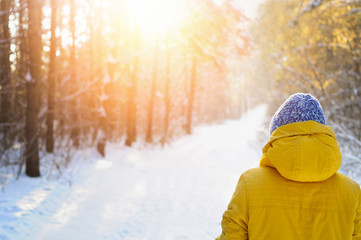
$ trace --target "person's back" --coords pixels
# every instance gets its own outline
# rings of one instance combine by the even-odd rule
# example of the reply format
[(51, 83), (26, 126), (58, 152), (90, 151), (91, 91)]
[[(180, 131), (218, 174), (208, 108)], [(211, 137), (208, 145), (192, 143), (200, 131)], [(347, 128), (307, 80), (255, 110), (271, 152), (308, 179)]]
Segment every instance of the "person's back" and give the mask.
[[(304, 116), (296, 121), (283, 116), (284, 113), (299, 114), (298, 106), (293, 106), (291, 97), (280, 109), (275, 116), (282, 119), (272, 119), (270, 140), (263, 149), (263, 154), (259, 168), (249, 170), (242, 175), (227, 210), (223, 215), (222, 226), (222, 234), (216, 239), (225, 240), (252, 239), (263, 240), (323, 240), (334, 240), (361, 239), (361, 192), (358, 184), (346, 176), (337, 172), (341, 164), (341, 155), (333, 129), (318, 119), (317, 114), (311, 114), (311, 120)], [(315, 101), (310, 95), (300, 95), (301, 101), (300, 105), (303, 109), (306, 100)]]
[(248, 227), (248, 238), (223, 238), (226, 239), (263, 239), (271, 240), (275, 239), (280, 240), (318, 240), (322, 239), (329, 240), (344, 240), (351, 239), (354, 231), (354, 220), (359, 201), (357, 194), (357, 186), (344, 175), (337, 173), (330, 178), (322, 182), (308, 183), (297, 182), (288, 180), (282, 177), (275, 169), (267, 167), (261, 167), (259, 168), (250, 170), (243, 174), (246, 187), (253, 190), (247, 192), (248, 210), (249, 218), (247, 223)]

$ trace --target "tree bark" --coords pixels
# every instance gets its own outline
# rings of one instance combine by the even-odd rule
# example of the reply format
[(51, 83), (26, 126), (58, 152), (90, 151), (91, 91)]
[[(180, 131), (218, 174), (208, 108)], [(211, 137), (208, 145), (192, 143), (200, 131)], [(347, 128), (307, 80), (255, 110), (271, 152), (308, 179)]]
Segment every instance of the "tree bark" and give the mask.
[(41, 10), (42, 12), (41, 0), (28, 0), (28, 12), (29, 24), (28, 28), (29, 48), (30, 76), (28, 76), (26, 86), (27, 97), (26, 118), (25, 126), (26, 148), (25, 154), (26, 160), (26, 174), (31, 177), (36, 177), (40, 176), (39, 163), (38, 131), (38, 118), (40, 103), (40, 96), (39, 85), (41, 77), (41, 54), (42, 50), (41, 37)]
[(51, 32), (50, 53), (49, 66), (48, 83), (49, 87), (48, 92), (48, 98), (47, 121), (46, 145), (47, 152), (52, 153), (54, 150), (54, 98), (55, 94), (56, 72), (56, 54), (57, 42), (56, 35), (55, 30), (56, 32), (57, 9), (56, 0), (51, 0)]
[[(27, 0), (20, 0), (19, 14), (18, 21), (19, 19), (19, 36), (20, 36), (17, 40), (17, 45), (19, 46), (17, 62), (16, 69), (17, 67), (17, 74), (20, 80), (23, 81), (27, 72), (29, 67), (29, 62), (27, 49), (28, 41), (26, 31), (27, 31), (24, 27), (25, 18), (26, 10), (23, 6), (25, 6)], [(14, 102), (14, 112), (19, 112), (24, 113), (24, 108), (21, 103), (26, 102), (26, 96), (22, 93), (26, 92), (26, 88), (25, 84), (16, 84), (16, 92)], [(23, 114), (19, 114), (14, 121), (18, 122), (22, 121)], [(19, 142), (24, 142), (24, 137), (22, 133), (18, 138)]]
[(10, 37), (9, 20), (10, 4), (10, 0), (1, 0), (1, 12), (2, 12), (0, 20), (1, 25), (0, 26), (0, 40), (2, 40), (0, 46), (0, 71), (1, 99), (0, 120), (0, 124), (2, 124), (1, 130), (4, 135), (3, 139), (5, 139), (3, 143), (6, 148), (8, 147), (6, 143), (7, 138), (7, 134), (9, 130), (9, 120), (11, 112), (11, 105), (10, 82), (11, 75), (10, 62), (9, 58), (10, 56)]
[[(93, 83), (95, 76), (95, 69), (94, 58), (95, 54), (94, 48), (95, 50), (94, 31), (94, 22), (96, 22), (95, 18), (92, 14), (94, 10), (94, 0), (90, 0), (89, 3), (88, 23), (89, 33), (89, 66), (90, 74), (89, 81)], [(96, 123), (92, 126), (93, 130), (92, 135), (92, 143), (93, 143), (97, 140), (98, 128), (99, 122), (101, 121), (99, 117), (99, 113), (97, 112), (98, 108), (98, 102), (99, 100), (92, 95), (94, 94), (92, 94), (88, 97), (90, 97), (91, 109), (93, 109), (93, 111), (91, 111), (91, 118), (96, 121), (93, 122)], [(95, 9), (99, 12), (102, 12), (102, 9)]]
[[(77, 82), (77, 77), (76, 68), (77, 70), (76, 61), (76, 32), (75, 11), (75, 0), (70, 0), (70, 26), (72, 37), (72, 43), (70, 60), (71, 72), (71, 79), (73, 83)], [(73, 143), (76, 148), (79, 147), (79, 137), (80, 133), (79, 124), (79, 114), (80, 114), (77, 108), (78, 104), (78, 97), (74, 97), (71, 101), (72, 114), (72, 125), (71, 136)], [(76, 88), (72, 88), (73, 93), (74, 92), (78, 91), (77, 90)], [(76, 86), (76, 84), (73, 84), (73, 86)]]
[[(127, 133), (125, 145), (129, 146), (133, 145), (131, 144), (136, 141), (136, 106), (135, 99), (137, 92), (137, 77), (138, 71), (139, 57), (138, 52), (137, 54), (134, 58), (132, 75), (131, 76), (131, 81), (130, 86), (128, 90), (128, 101), (127, 122)], [(134, 40), (134, 49), (136, 53), (139, 49), (139, 29), (135, 29)]]
[(196, 81), (197, 61), (196, 56), (193, 56), (192, 70), (190, 86), (190, 91), (189, 98), (187, 115), (187, 119), (186, 130), (187, 134), (191, 134), (192, 132), (192, 128), (193, 112), (195, 95)]
[(156, 91), (156, 80), (157, 76), (158, 60), (158, 42), (155, 48), (154, 62), (154, 66), (152, 80), (151, 93), (148, 110), (148, 123), (146, 135), (146, 142), (151, 143), (153, 142), (153, 135), (152, 131), (153, 125), (153, 111), (155, 99)]
[(170, 77), (170, 55), (169, 40), (167, 40), (167, 49), (166, 70), (166, 74), (165, 93), (164, 101), (165, 107), (164, 126), (163, 138), (162, 139), (162, 144), (165, 144), (168, 138), (169, 121), (170, 109), (170, 99), (169, 95)]

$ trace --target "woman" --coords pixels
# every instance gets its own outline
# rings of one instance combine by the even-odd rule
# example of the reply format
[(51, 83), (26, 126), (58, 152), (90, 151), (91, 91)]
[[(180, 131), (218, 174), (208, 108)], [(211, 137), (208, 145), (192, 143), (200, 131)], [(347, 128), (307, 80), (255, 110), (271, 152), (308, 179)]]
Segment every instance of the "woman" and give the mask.
[(249, 170), (242, 174), (228, 208), (223, 215), (222, 226), (222, 233), (216, 240), (239, 240), (243, 239), (256, 240), (338, 240), (361, 239), (361, 192), (358, 184), (343, 174), (337, 172), (341, 164), (341, 155), (334, 131), (326, 124), (323, 111), (318, 101), (311, 95), (298, 93), (290, 97), (276, 112), (270, 124), (270, 140), (263, 149), (263, 155), (260, 162), (260, 167)]

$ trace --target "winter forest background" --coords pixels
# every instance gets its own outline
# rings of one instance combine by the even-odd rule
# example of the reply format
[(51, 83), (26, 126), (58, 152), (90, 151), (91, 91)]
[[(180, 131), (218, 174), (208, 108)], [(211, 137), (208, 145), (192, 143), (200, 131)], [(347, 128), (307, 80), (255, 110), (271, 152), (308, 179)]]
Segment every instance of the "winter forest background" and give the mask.
[[(334, 128), (343, 153), (343, 171), (356, 178), (360, 175), (361, 165), (361, 0), (265, 0), (261, 1), (221, 0), (0, 0), (0, 181), (2, 189), (15, 178), (37, 177), (66, 172), (77, 154), (81, 154), (84, 149), (96, 149), (101, 156), (109, 154), (108, 146), (112, 144), (134, 148), (151, 147), (165, 147), (180, 138), (194, 133), (195, 126), (220, 124), (229, 119), (238, 120), (251, 109), (266, 103), (268, 111), (260, 136), (265, 142), (268, 137), (268, 123), (275, 110), (291, 94), (298, 92), (309, 92), (319, 99), (325, 112), (327, 123)], [(235, 139), (224, 139), (232, 144)], [(246, 135), (246, 131), (238, 134)]]
[[(35, 177), (40, 175), (38, 162), (42, 155), (60, 150), (70, 154), (54, 164), (58, 168), (68, 164), (72, 149), (96, 145), (101, 153), (107, 141), (125, 141), (124, 145), (131, 146), (136, 141), (163, 144), (184, 133), (191, 133), (193, 125), (216, 122), (228, 118), (238, 118), (244, 102), (244, 87), (240, 68), (242, 57), (250, 50), (250, 39), (247, 35), (244, 27), (246, 19), (241, 10), (234, 2), (215, 3), (211, 1), (158, 1), (157, 5), (149, 1), (120, 1), (116, 0), (100, 1), (95, 0), (83, 1), (44, 1), (40, 0), (22, 1), (1, 0), (1, 101), (1, 166), (13, 165), (26, 166), (26, 175)], [(16, 150), (18, 155), (11, 155)]]
[(350, 169), (360, 165), (361, 129), (361, 82), (360, 63), (361, 3), (357, 0), (331, 1), (265, 1), (260, 5), (257, 17), (250, 20), (242, 9), (242, 1), (231, 0), (223, 1), (202, 0), (192, 1), (134, 1), (126, 0), (88, 1), (1, 0), (0, 49), (1, 53), (0, 86), (1, 166), (16, 166), (20, 174), (24, 165), (28, 176), (40, 176), (39, 159), (47, 153), (62, 151), (64, 155), (60, 162), (53, 162), (57, 169), (67, 165), (73, 149), (89, 146), (97, 147), (102, 153), (107, 141), (122, 141), (129, 147), (136, 141), (163, 144), (185, 133), (190, 134), (194, 125), (215, 123), (225, 119), (236, 119), (249, 108), (260, 103), (268, 103), (271, 114), (288, 95), (297, 92), (309, 92), (319, 98), (324, 108), (329, 123), (336, 131)]

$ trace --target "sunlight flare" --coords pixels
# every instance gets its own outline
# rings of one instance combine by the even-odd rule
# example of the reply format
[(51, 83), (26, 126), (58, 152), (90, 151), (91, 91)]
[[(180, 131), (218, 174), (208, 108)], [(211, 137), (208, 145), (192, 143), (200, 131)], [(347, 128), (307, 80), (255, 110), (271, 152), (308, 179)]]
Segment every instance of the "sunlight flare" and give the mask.
[(132, 0), (128, 1), (128, 5), (129, 13), (131, 17), (139, 27), (143, 33), (163, 34), (168, 31), (179, 28), (183, 22), (185, 18), (185, 4), (184, 0)]

